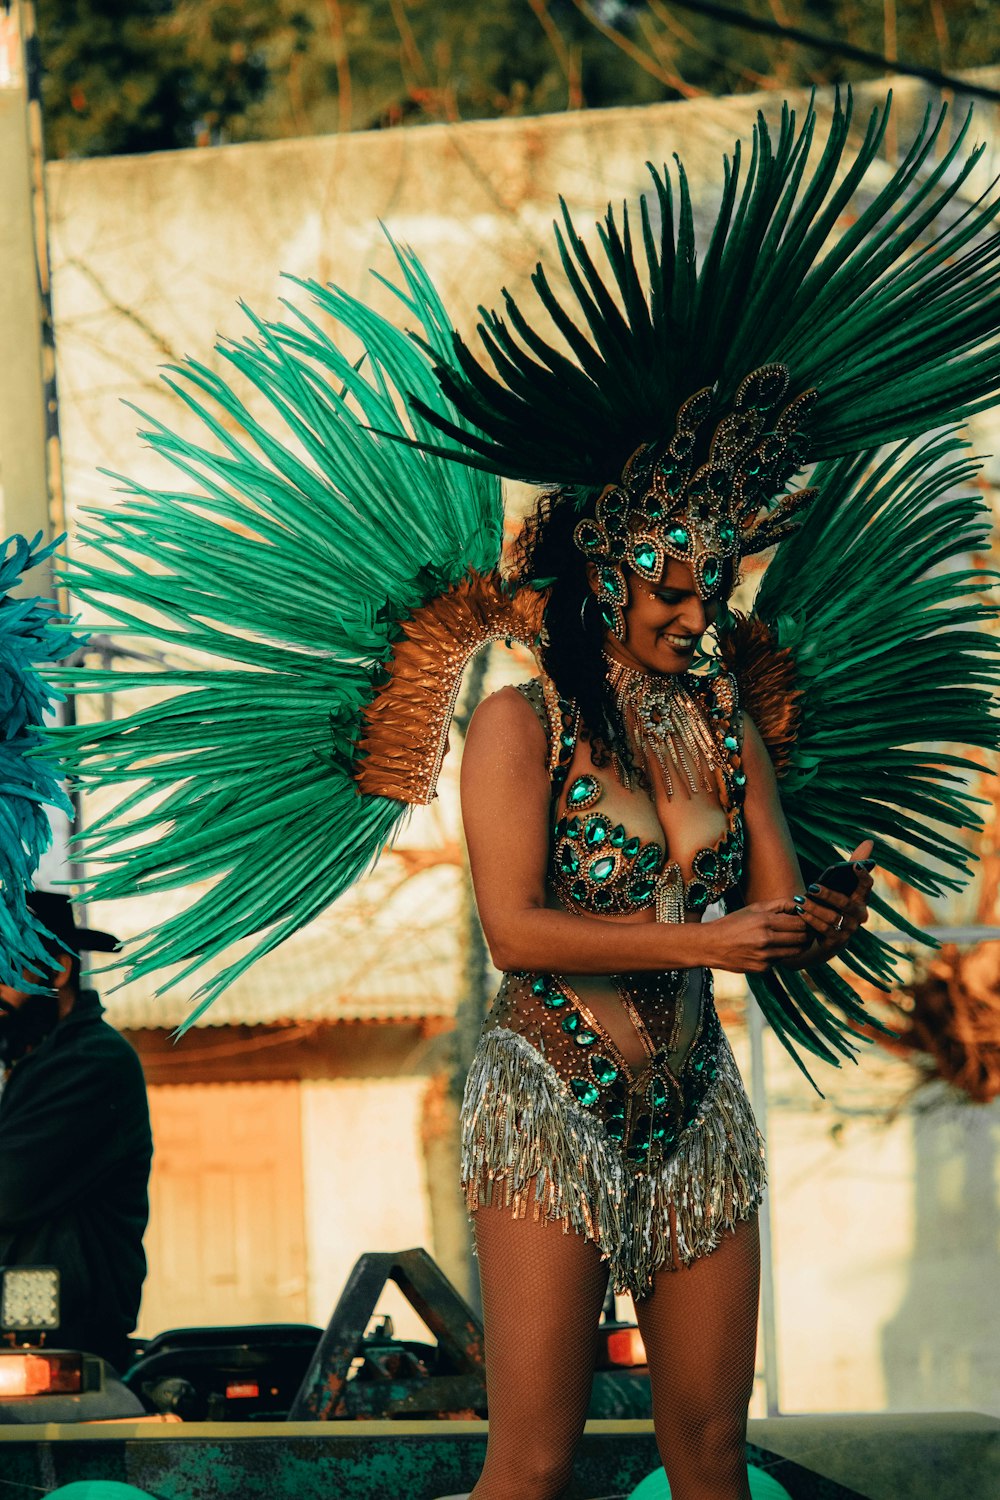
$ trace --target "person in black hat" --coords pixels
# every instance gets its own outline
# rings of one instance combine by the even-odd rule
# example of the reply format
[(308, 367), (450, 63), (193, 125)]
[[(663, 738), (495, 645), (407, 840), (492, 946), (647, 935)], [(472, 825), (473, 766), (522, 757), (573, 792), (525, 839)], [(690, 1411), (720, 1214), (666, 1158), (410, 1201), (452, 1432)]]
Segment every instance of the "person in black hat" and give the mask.
[(0, 1104), (0, 1267), (44, 1265), (59, 1268), (61, 1321), (48, 1343), (101, 1355), (121, 1372), (130, 1361), (129, 1335), (135, 1328), (146, 1267), (142, 1241), (148, 1218), (148, 1182), (152, 1151), (147, 1094), (140, 1061), (129, 1043), (105, 1021), (97, 993), (80, 987), (80, 953), (117, 951), (119, 943), (109, 934), (76, 926), (69, 898), (50, 892), (34, 892), (27, 901), (50, 935), (51, 973), (26, 976), (23, 991), (0, 984), (0, 1061), (5, 1072)]

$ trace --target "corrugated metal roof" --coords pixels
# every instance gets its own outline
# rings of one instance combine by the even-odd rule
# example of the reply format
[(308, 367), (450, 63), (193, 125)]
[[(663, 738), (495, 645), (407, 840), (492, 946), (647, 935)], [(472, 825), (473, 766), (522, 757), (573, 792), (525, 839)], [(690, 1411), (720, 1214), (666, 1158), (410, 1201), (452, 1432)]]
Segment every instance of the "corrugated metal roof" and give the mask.
[[(390, 859), (340, 903), (245, 972), (195, 1024), (207, 1026), (265, 1024), (288, 1019), (301, 1020), (419, 1018), (453, 1015), (461, 988), (464, 912), (462, 872), (455, 864), (438, 865), (406, 878), (399, 861)], [(92, 975), (113, 1024), (124, 1030), (179, 1026), (192, 1008), (193, 982), (167, 987), (161, 996), (154, 991), (164, 985), (164, 976), (134, 980), (114, 989), (114, 970)], [(123, 936), (158, 924), (173, 908), (164, 899), (150, 897), (124, 903), (104, 903), (88, 908), (88, 919)]]

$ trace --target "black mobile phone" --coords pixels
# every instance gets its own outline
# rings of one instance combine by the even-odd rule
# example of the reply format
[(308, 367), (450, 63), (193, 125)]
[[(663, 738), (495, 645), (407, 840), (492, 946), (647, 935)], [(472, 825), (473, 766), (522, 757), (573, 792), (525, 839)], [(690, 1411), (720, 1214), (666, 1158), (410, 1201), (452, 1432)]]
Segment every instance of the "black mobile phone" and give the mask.
[[(858, 883), (859, 875), (854, 862), (848, 861), (839, 861), (827, 867), (816, 879), (816, 884), (849, 897), (852, 895)], [(863, 861), (864, 868), (873, 868), (874, 861)]]

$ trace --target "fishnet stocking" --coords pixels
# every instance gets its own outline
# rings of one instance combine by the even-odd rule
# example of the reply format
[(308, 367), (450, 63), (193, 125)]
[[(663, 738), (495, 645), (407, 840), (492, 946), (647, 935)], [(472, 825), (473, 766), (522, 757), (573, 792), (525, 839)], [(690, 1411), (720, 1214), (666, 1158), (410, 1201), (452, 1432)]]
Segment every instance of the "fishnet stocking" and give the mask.
[(489, 1434), (485, 1466), (470, 1500), (558, 1500), (570, 1482), (574, 1453), (586, 1420), (596, 1351), (596, 1334), (609, 1274), (594, 1244), (551, 1223), (536, 1224), (530, 1217), (515, 1221), (508, 1209), (482, 1206), (474, 1215), (483, 1302)]
[[(489, 1434), (486, 1463), (469, 1500), (559, 1500), (570, 1483), (574, 1453), (586, 1419), (595, 1358), (596, 1332), (609, 1275), (594, 1244), (555, 1225), (513, 1219), (508, 1209), (482, 1206), (474, 1216), (485, 1322)], [(659, 1272), (650, 1295), (635, 1304), (650, 1366), (657, 1442), (675, 1500), (750, 1500), (745, 1457), (746, 1416), (754, 1378), (759, 1274), (759, 1244), (756, 1217), (725, 1236), (717, 1249), (686, 1268)]]
[(717, 1249), (686, 1267), (657, 1274), (649, 1297), (636, 1300), (636, 1313), (650, 1366), (657, 1445), (670, 1483), (672, 1500), (750, 1500), (745, 1457), (746, 1417), (754, 1380), (759, 1280), (759, 1239), (756, 1215), (724, 1235)]

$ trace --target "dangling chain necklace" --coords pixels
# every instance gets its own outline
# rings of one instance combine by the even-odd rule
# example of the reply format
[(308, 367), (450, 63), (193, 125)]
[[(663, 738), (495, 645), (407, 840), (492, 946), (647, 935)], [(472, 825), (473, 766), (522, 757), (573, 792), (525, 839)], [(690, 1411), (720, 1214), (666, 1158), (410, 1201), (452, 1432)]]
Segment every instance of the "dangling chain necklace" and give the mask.
[[(682, 779), (690, 794), (713, 789), (712, 773), (721, 766), (719, 751), (698, 703), (679, 676), (648, 673), (627, 667), (605, 653), (608, 681), (640, 767), (651, 753), (660, 767), (667, 797), (674, 797), (674, 775)], [(631, 791), (637, 777), (625, 768), (616, 755), (615, 768), (621, 781)]]

